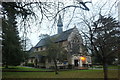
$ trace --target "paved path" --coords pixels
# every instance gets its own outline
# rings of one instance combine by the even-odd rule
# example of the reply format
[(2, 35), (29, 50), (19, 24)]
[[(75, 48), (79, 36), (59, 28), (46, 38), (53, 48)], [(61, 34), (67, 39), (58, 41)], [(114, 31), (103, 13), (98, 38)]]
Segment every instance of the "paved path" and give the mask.
[[(103, 70), (103, 68), (89, 68), (87, 69), (94, 70)], [(31, 67), (25, 66), (19, 66), (22, 67), (33, 68), (35, 69), (35, 67)], [(107, 69), (110, 70), (120, 70), (120, 69)], [(38, 68), (37, 67), (37, 69), (38, 69)]]
[[(90, 70), (94, 69), (92, 70), (103, 70), (103, 68), (89, 68)], [(110, 70), (120, 70), (120, 69), (107, 69)]]
[(19, 66), (22, 67), (31, 68), (35, 68), (35, 67), (23, 66)]

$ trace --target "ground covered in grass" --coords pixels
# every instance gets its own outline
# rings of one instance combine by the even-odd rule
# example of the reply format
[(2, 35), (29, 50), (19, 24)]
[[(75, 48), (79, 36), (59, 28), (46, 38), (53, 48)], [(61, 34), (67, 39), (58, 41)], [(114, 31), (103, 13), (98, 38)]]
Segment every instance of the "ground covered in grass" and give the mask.
[[(16, 68), (16, 71), (21, 71), (19, 70), (23, 71), (27, 71), (25, 70), (32, 71), (39, 71), (37, 72), (3, 72), (2, 75), (3, 78), (103, 78), (103, 70), (73, 70), (63, 71), (59, 71), (59, 74), (56, 75), (54, 72), (39, 72), (40, 71), (46, 71), (47, 70), (48, 71), (49, 69), (39, 69), (31, 68), (21, 67), (17, 66), (19, 67), (10, 67), (12, 68), (8, 70), (15, 70)], [(109, 78), (118, 78), (118, 70), (109, 70), (108, 75)], [(4, 67), (3, 70), (5, 70)]]
[(15, 66), (10, 66), (7, 68), (2, 67), (2, 71), (4, 72), (5, 70), (5, 72), (9, 71), (7, 72), (12, 71), (22, 71), (20, 72), (25, 71), (53, 71), (49, 69), (41, 69), (28, 67)]

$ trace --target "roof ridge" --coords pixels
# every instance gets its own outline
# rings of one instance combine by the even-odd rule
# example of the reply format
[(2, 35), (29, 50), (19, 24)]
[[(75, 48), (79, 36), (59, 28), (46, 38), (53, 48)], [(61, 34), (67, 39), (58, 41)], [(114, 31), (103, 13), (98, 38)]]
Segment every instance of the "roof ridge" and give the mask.
[(51, 36), (41, 39), (35, 46), (36, 47), (43, 46), (45, 43), (45, 39), (50, 38), (48, 37), (53, 38), (54, 38), (58, 36), (58, 39), (54, 41), (56, 42), (63, 41), (63, 40), (67, 40), (67, 39), (69, 35), (70, 33), (71, 35), (71, 33), (74, 28), (70, 28), (72, 29), (69, 29), (65, 31), (64, 31), (61, 33), (55, 34)]

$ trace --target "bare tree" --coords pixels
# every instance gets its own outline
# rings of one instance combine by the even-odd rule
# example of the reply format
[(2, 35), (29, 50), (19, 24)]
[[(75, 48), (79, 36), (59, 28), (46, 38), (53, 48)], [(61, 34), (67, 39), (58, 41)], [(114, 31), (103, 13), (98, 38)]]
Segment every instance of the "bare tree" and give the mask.
[(58, 74), (58, 66), (57, 65), (59, 60), (59, 62), (63, 62), (66, 58), (67, 54), (66, 56), (66, 51), (62, 45), (61, 43), (55, 43), (55, 40), (57, 40), (57, 38), (50, 38), (48, 42), (48, 38), (46, 42), (47, 44), (46, 43), (47, 48), (46, 53), (47, 51), (47, 56), (50, 60), (54, 62), (55, 75), (56, 74)]
[[(103, 35), (99, 34), (99, 31), (98, 32), (96, 28), (101, 27), (99, 26), (103, 26), (102, 25), (99, 21), (95, 23), (95, 21), (96, 21), (102, 17), (99, 15), (108, 16), (109, 19), (109, 15), (110, 16), (114, 16), (116, 19), (115, 15), (113, 15), (115, 10), (115, 6), (118, 1), (113, 2), (115, 3), (111, 3), (112, 5), (108, 4), (109, 2), (107, 1), (102, 3), (102, 0), (101, 2), (97, 2), (95, 5), (93, 4), (92, 3), (93, 7), (92, 5), (93, 10), (92, 10), (87, 13), (88, 12), (83, 12), (83, 14), (80, 14), (81, 16), (77, 18), (80, 18), (81, 22), (79, 23), (83, 25), (81, 26), (86, 26), (85, 29), (85, 30), (81, 30), (82, 34), (83, 32), (84, 38), (84, 42), (91, 54), (92, 52), (92, 54), (95, 53), (95, 54), (100, 56), (102, 60), (102, 62), (104, 73), (104, 80), (107, 80), (108, 76), (107, 78), (107, 65), (113, 56), (113, 59), (116, 59), (114, 58), (119, 56), (118, 55), (117, 53), (120, 51), (117, 49), (120, 47), (116, 45), (119, 43), (119, 39), (118, 38), (114, 38), (114, 40), (112, 40), (113, 39), (109, 36), (113, 34), (111, 34), (104, 36), (104, 37), (103, 39)], [(107, 25), (110, 29), (108, 29), (114, 30), (110, 28), (110, 27), (111, 24), (113, 28), (112, 22), (110, 22), (110, 20), (107, 21), (104, 21), (105, 25), (104, 23), (104, 27)], [(108, 41), (109, 43), (108, 39), (106, 43), (106, 41), (103, 41), (107, 39), (110, 38), (114, 43), (110, 42), (109, 44)], [(102, 30), (98, 29), (101, 31), (101, 34), (103, 30), (103, 34), (107, 29), (104, 30), (100, 29)], [(109, 5), (109, 8), (106, 9), (106, 5), (107, 6)], [(116, 46), (117, 48), (115, 49), (112, 48), (114, 46), (114, 47)], [(113, 33), (116, 35), (118, 35), (118, 33)], [(96, 38), (98, 38), (98, 34), (99, 35), (99, 39), (97, 39)], [(98, 41), (96, 42), (95, 43), (95, 39)], [(89, 14), (89, 16), (86, 15)], [(109, 24), (108, 26), (107, 24), (109, 23)], [(87, 27), (88, 30), (86, 30)], [(110, 46), (111, 46), (112, 46), (111, 49)], [(116, 23), (118, 24), (117, 21)], [(113, 22), (115, 22), (114, 20)], [(93, 25), (94, 23), (94, 27)], [(107, 32), (109, 32), (108, 30)], [(96, 35), (95, 33), (96, 31)], [(103, 5), (100, 5), (101, 4)], [(119, 28), (119, 25), (118, 26)], [(118, 42), (115, 42), (116, 41)]]

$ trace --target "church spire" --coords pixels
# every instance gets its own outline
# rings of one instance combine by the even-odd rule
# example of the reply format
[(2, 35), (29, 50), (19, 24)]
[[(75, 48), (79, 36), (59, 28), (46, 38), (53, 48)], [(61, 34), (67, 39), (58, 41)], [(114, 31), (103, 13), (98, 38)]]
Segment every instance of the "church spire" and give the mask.
[(63, 24), (62, 19), (60, 14), (59, 16), (57, 25), (58, 29), (58, 33), (61, 33), (63, 30)]

